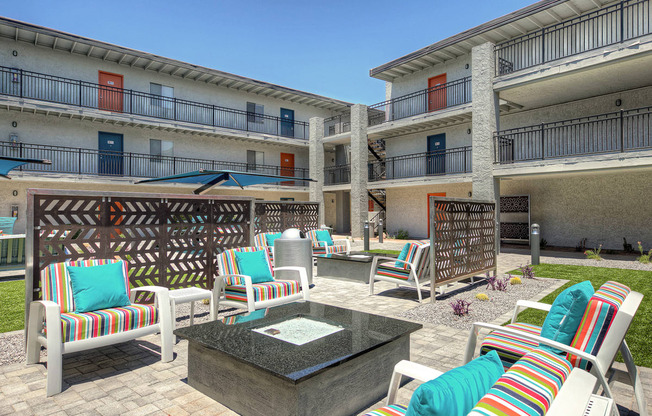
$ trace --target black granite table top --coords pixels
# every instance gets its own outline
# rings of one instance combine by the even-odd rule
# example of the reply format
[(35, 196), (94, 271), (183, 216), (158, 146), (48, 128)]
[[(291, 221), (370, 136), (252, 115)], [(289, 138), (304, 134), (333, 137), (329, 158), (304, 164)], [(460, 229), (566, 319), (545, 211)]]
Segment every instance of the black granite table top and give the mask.
[[(284, 380), (297, 383), (309, 378), (330, 367), (338, 365), (422, 328), (422, 324), (311, 302), (297, 302), (257, 311), (247, 315), (238, 316), (177, 329), (173, 332), (180, 337), (226, 354), (244, 363), (260, 368)], [(252, 330), (279, 323), (298, 316), (342, 326), (343, 330), (302, 345), (295, 345)]]

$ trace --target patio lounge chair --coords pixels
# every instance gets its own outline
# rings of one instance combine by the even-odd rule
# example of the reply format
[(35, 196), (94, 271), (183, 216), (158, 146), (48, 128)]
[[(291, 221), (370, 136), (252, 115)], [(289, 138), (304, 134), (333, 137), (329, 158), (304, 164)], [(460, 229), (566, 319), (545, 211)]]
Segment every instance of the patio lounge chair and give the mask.
[[(267, 251), (254, 247), (243, 247), (227, 250), (217, 256), (217, 261), (219, 274), (214, 285), (214, 297), (215, 301), (214, 310), (215, 317), (220, 304), (233, 307), (246, 309), (250, 312), (260, 309), (292, 302), (299, 300), (309, 300), (309, 284), (305, 267), (273, 267)], [(254, 252), (263, 250), (273, 280), (262, 283), (253, 283), (252, 277), (240, 273), (235, 255), (236, 252)], [(274, 271), (284, 270), (296, 272), (298, 280), (277, 280), (273, 279)]]
[[(477, 416), (490, 414), (513, 415), (524, 415), (545, 413), (546, 416), (607, 416), (615, 407), (612, 399), (593, 395), (592, 387), (596, 380), (595, 376), (580, 369), (573, 369), (568, 361), (547, 351), (533, 350), (520, 362), (501, 376), (475, 406), (468, 416)], [(407, 405), (396, 404), (398, 392), (403, 376), (417, 380), (423, 383), (436, 379), (445, 373), (414, 362), (404, 360), (396, 364), (390, 383), (385, 406), (365, 414), (364, 416), (404, 416), (407, 410)], [(509, 390), (508, 395), (502, 393)], [(459, 404), (462, 400), (456, 400)], [(497, 403), (500, 407), (496, 408)]]
[(483, 339), (480, 349), (480, 355), (496, 349), (506, 368), (525, 354), (541, 345), (546, 345), (563, 351), (573, 366), (588, 370), (597, 378), (595, 390), (602, 387), (606, 396), (612, 398), (610, 383), (615, 370), (611, 367), (618, 352), (622, 354), (636, 398), (640, 415), (647, 416), (647, 404), (639, 373), (625, 339), (626, 334), (643, 297), (641, 293), (635, 292), (616, 282), (607, 282), (598, 289), (590, 299), (583, 318), (570, 346), (540, 336), (542, 327), (534, 325), (515, 322), (519, 312), (525, 308), (533, 308), (549, 312), (552, 305), (521, 300), (517, 302), (511, 323), (504, 327), (480, 322), (474, 323), (470, 333), (464, 358), (465, 364), (474, 357), (479, 330), (485, 328), (493, 331)]
[(282, 234), (280, 233), (259, 233), (254, 236), (254, 247), (261, 249), (266, 249), (273, 264), (274, 258), (274, 254), (273, 245), (269, 245), (269, 240), (268, 236), (271, 236), (277, 234)]
[(419, 302), (422, 302), (421, 288), (424, 280), (429, 278), (430, 256), (429, 257), (430, 242), (414, 242), (405, 244), (403, 251), (407, 249), (405, 259), (400, 259), (389, 257), (375, 256), (373, 260), (369, 280), (369, 294), (373, 295), (375, 281), (383, 281), (394, 283), (398, 286), (403, 285), (411, 286), (416, 288)]
[(344, 253), (349, 254), (351, 249), (350, 242), (348, 239), (337, 239), (329, 241), (325, 241), (324, 239), (319, 237), (319, 232), (329, 233), (327, 230), (319, 229), (306, 231), (306, 236), (311, 239), (312, 245), (313, 255)]
[[(120, 260), (103, 260), (97, 259), (51, 264), (41, 272), (41, 291), (43, 300), (31, 302), (27, 335), (26, 358), (27, 364), (39, 363), (41, 344), (47, 348), (47, 397), (62, 392), (62, 363), (64, 354), (102, 347), (161, 332), (161, 362), (170, 362), (173, 358), (172, 319), (167, 288), (151, 286), (130, 289), (126, 261), (123, 271), (127, 293), (132, 303), (127, 306), (98, 310), (90, 312), (77, 312), (67, 266), (87, 267), (115, 263)], [(140, 291), (150, 292), (155, 295), (155, 305), (133, 304), (136, 293)]]

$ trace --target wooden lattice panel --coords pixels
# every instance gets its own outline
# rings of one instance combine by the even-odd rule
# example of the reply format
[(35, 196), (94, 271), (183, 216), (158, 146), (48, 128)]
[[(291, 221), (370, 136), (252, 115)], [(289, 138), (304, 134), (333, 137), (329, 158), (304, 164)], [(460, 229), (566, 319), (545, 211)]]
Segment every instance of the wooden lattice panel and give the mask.
[(492, 202), (476, 201), (470, 200), (432, 197), (430, 201), (431, 227), (431, 275), (434, 286), (493, 270), (496, 268), (495, 225), (495, 214), (496, 204)]
[(297, 228), (304, 232), (310, 230), (318, 228), (318, 224), (319, 204), (307, 202), (279, 201), (255, 201), (255, 232), (281, 232), (289, 228)]

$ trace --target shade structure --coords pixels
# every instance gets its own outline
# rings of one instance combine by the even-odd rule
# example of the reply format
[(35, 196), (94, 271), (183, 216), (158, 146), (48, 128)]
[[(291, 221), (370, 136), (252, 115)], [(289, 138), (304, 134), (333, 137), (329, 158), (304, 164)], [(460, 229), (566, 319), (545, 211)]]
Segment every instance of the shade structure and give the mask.
[(20, 158), (16, 157), (0, 156), (0, 177), (3, 177), (7, 179), (11, 179), (8, 175), (9, 172), (14, 169), (23, 165), (31, 163), (44, 164), (51, 164), (50, 160), (40, 159)]
[(245, 186), (269, 183), (273, 183), (289, 181), (315, 181), (311, 179), (276, 175), (266, 175), (248, 172), (243, 172), (228, 170), (201, 170), (174, 175), (156, 178), (142, 180), (136, 183), (170, 182), (175, 183), (200, 184), (202, 185), (192, 192), (196, 194), (204, 194), (211, 188), (215, 186), (238, 186), (243, 189)]

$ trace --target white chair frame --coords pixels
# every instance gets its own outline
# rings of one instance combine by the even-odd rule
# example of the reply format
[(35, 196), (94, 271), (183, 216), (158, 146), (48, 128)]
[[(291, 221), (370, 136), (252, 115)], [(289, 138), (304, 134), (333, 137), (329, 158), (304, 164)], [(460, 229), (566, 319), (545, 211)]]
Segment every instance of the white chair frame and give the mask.
[[(32, 301), (30, 305), (29, 322), (27, 334), (26, 357), (27, 364), (34, 364), (40, 362), (40, 347), (44, 345), (47, 349), (47, 380), (46, 393), (48, 397), (62, 392), (63, 355), (70, 353), (103, 347), (109, 345), (120, 343), (160, 332), (161, 336), (161, 362), (168, 362), (173, 360), (173, 334), (170, 302), (167, 288), (155, 286), (143, 286), (145, 287), (132, 288), (130, 292), (130, 301), (134, 303), (136, 293), (142, 291), (154, 293), (159, 315), (159, 322), (145, 327), (123, 332), (80, 340), (67, 342), (62, 342), (61, 311), (60, 305), (53, 301)], [(43, 331), (44, 321), (47, 335)]]
[[(601, 386), (606, 397), (613, 398), (611, 387), (615, 379), (614, 375), (616, 371), (612, 366), (618, 352), (621, 352), (635, 394), (640, 416), (648, 416), (647, 403), (639, 372), (625, 340), (625, 336), (643, 297), (641, 293), (632, 291), (628, 295), (616, 314), (609, 330), (597, 354), (593, 355), (561, 343), (523, 331), (491, 324), (479, 322), (474, 323), (470, 332), (464, 356), (464, 363), (471, 361), (475, 353), (478, 336), (482, 328), (493, 331), (497, 330), (502, 333), (509, 334), (558, 349), (564, 352), (573, 354), (591, 363), (592, 367), (590, 371), (596, 378), (593, 389), (595, 393)], [(513, 324), (522, 309), (532, 308), (544, 311), (550, 311), (552, 305), (536, 302), (518, 300), (512, 318)]]
[[(375, 281), (384, 281), (396, 284), (397, 286), (408, 286), (416, 288), (418, 296), (419, 303), (422, 303), (421, 287), (425, 284), (419, 282), (417, 266), (420, 264), (421, 258), (425, 249), (430, 247), (429, 243), (419, 246), (412, 262), (409, 262), (395, 258), (382, 256), (375, 256), (373, 260), (369, 278), (369, 294), (370, 296), (374, 294), (374, 285)], [(389, 277), (376, 274), (379, 262), (383, 261), (398, 262), (408, 265), (410, 270), (409, 277), (407, 280)], [(423, 263), (423, 267), (427, 269), (429, 266), (429, 260), (428, 259)]]
[[(601, 415), (605, 416), (614, 411), (613, 399), (595, 396), (592, 387), (596, 381), (596, 377), (580, 369), (573, 369), (555, 398), (545, 416), (584, 416), (588, 415), (595, 416)], [(408, 360), (401, 360), (394, 368), (390, 383), (386, 402), (387, 406), (395, 404), (403, 376), (423, 382), (431, 381), (445, 373)]]
[[(291, 271), (298, 274), (300, 285), (300, 289), (299, 293), (291, 295), (263, 301), (255, 301), (252, 280), (250, 276), (239, 274), (233, 274), (221, 275), (217, 277), (213, 288), (215, 301), (214, 304), (213, 316), (217, 316), (219, 307), (221, 305), (238, 308), (245, 308), (250, 312), (260, 309), (275, 306), (300, 300), (310, 301), (309, 288), (309, 284), (305, 267), (285, 266), (283, 267), (273, 267), (273, 271)], [(244, 281), (247, 299), (246, 302), (231, 300), (226, 300), (224, 278), (234, 277), (242, 279)]]

